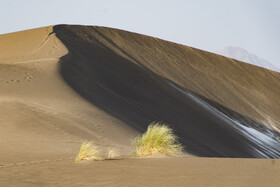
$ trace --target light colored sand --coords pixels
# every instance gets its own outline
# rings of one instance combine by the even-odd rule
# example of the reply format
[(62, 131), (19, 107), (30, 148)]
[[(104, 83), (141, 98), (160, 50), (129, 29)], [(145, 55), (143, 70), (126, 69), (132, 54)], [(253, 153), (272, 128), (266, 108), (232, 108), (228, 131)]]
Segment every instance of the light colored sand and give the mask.
[(227, 159), (193, 158), (160, 158), (150, 159), (131, 159), (74, 163), (72, 160), (44, 160), (35, 162), (23, 163), (18, 163), (13, 165), (1, 166), (0, 173), (1, 179), (0, 186), (14, 186), (20, 184), (20, 186), (209, 186), (213, 187), (220, 186), (237, 187), (235, 186), (246, 187), (265, 186), (270, 187), (279, 185), (280, 164), (279, 160), (261, 159)]
[[(59, 58), (68, 53), (64, 45), (52, 33), (52, 26), (48, 27), (3, 35), (0, 36), (0, 116), (0, 122), (1, 126), (0, 137), (1, 152), (6, 154), (0, 154), (0, 164), (18, 162), (56, 158), (65, 158), (70, 157), (76, 154), (78, 150), (82, 140), (86, 140), (93, 141), (102, 148), (107, 149), (107, 146), (115, 147), (125, 152), (130, 152), (130, 143), (126, 137), (134, 137), (136, 132), (123, 125), (110, 126), (107, 124), (123, 124), (91, 105), (69, 87), (62, 79), (59, 73)], [(110, 139), (113, 138), (114, 142)]]

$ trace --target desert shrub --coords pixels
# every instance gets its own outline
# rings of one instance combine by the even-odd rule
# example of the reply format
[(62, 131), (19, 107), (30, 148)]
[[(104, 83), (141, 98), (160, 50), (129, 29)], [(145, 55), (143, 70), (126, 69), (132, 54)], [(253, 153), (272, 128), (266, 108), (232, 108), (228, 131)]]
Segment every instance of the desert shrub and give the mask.
[(91, 142), (88, 142), (86, 141), (82, 143), (80, 150), (77, 156), (76, 157), (75, 161), (90, 160), (104, 160), (101, 155), (100, 151), (94, 146), (93, 146)]
[(108, 149), (107, 157), (108, 159), (112, 159), (118, 157), (119, 157), (119, 152), (115, 149)]
[(134, 139), (133, 143), (135, 146), (135, 155), (138, 156), (146, 156), (158, 154), (178, 155), (182, 153), (183, 147), (178, 143), (177, 139), (178, 140), (177, 136), (174, 134), (172, 129), (165, 124), (153, 122), (148, 127), (146, 132), (141, 136)]

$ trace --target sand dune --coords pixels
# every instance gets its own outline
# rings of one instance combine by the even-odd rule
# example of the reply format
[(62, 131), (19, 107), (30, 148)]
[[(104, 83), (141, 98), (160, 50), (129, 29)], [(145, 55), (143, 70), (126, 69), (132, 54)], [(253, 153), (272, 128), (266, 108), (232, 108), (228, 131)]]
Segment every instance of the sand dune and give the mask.
[[(263, 95), (278, 98), (277, 93), (279, 89), (279, 73), (270, 71), (199, 50), (148, 37), (127, 32), (99, 27), (61, 26), (55, 26), (54, 31), (56, 35), (66, 46), (69, 50), (68, 54), (61, 58), (60, 72), (65, 80), (72, 88), (95, 106), (140, 131), (144, 131), (149, 123), (153, 121), (162, 121), (172, 124), (188, 152), (202, 156), (251, 157), (279, 157), (279, 145), (276, 141), (278, 134), (267, 129), (260, 123), (265, 120), (264, 115), (272, 109), (279, 110), (278, 106), (270, 100), (254, 95), (252, 91), (262, 91)], [(235, 128), (238, 122), (262, 132), (266, 131), (270, 140), (266, 142), (262, 139), (254, 140), (240, 132), (240, 128)], [(205, 102), (220, 111), (220, 113), (200, 103)], [(272, 116), (275, 111), (268, 115), (277, 121), (278, 115)], [(268, 108), (266, 112), (261, 110)]]
[(215, 53), (228, 57), (235, 59), (251, 64), (268, 69), (278, 72), (280, 72), (280, 69), (266, 60), (259, 57), (254, 54), (253, 54), (242, 48), (238, 47), (235, 47), (229, 46), (219, 50), (215, 51)]
[[(279, 135), (280, 74), (275, 72), (193, 48), (134, 33), (102, 27), (58, 25), (8, 34), (0, 35), (0, 122), (1, 126), (0, 137), (1, 151), (6, 154), (0, 154), (0, 175), (5, 175), (5, 184), (10, 183), (9, 173), (16, 168), (24, 169), (28, 164), (36, 163), (33, 172), (39, 169), (37, 162), (47, 167), (49, 163), (57, 162), (73, 169), (73, 176), (79, 167), (70, 161), (74, 159), (82, 140), (92, 141), (104, 151), (111, 147), (119, 149), (122, 155), (127, 155), (132, 151), (131, 139), (143, 132), (151, 121), (162, 121), (170, 124), (185, 147), (186, 155), (213, 157), (280, 158), (280, 145), (277, 139)], [(195, 158), (180, 158), (178, 162), (190, 162), (185, 160)], [(246, 161), (241, 159), (234, 164), (241, 165)], [(257, 162), (252, 162), (251, 167), (259, 167)], [(234, 166), (226, 161), (228, 169)], [(188, 171), (188, 168), (182, 167), (179, 171)], [(141, 163), (134, 167), (141, 169)], [(154, 163), (163, 164), (161, 160)], [(200, 161), (194, 160), (199, 166)], [(267, 162), (262, 162), (265, 167)]]

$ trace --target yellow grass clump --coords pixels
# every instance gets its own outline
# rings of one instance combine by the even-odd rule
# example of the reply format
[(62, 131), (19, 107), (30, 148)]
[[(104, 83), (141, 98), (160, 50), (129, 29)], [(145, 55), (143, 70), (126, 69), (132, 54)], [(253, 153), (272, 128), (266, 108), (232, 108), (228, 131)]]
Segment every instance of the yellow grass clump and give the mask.
[(120, 156), (118, 151), (117, 151), (114, 149), (108, 149), (107, 159), (108, 158), (109, 159), (113, 159)]
[(146, 156), (158, 154), (163, 154), (174, 155), (174, 156), (178, 155), (182, 153), (183, 147), (178, 143), (177, 139), (178, 139), (176, 135), (173, 132), (171, 128), (164, 124), (160, 123), (152, 122), (148, 127), (147, 131), (140, 137), (135, 138), (133, 142), (136, 147), (136, 148), (135, 152), (136, 156)]
[(104, 160), (101, 155), (100, 151), (94, 146), (93, 146), (91, 142), (88, 142), (86, 141), (82, 143), (80, 150), (77, 156), (76, 157), (75, 161), (90, 160)]

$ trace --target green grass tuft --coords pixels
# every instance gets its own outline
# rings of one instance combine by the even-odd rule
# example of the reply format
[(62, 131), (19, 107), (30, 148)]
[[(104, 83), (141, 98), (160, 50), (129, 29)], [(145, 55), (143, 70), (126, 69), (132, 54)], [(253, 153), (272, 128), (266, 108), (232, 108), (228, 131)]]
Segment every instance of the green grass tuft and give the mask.
[(146, 156), (158, 154), (163, 154), (174, 155), (174, 156), (178, 155), (182, 153), (183, 147), (178, 143), (177, 139), (178, 139), (176, 135), (173, 132), (171, 128), (164, 124), (153, 122), (148, 127), (147, 131), (140, 137), (135, 138), (133, 142), (136, 148), (135, 152), (136, 156)]
[(104, 160), (101, 155), (100, 151), (94, 146), (93, 146), (91, 142), (88, 142), (86, 141), (82, 143), (80, 150), (77, 156), (76, 157), (75, 161), (90, 160)]

